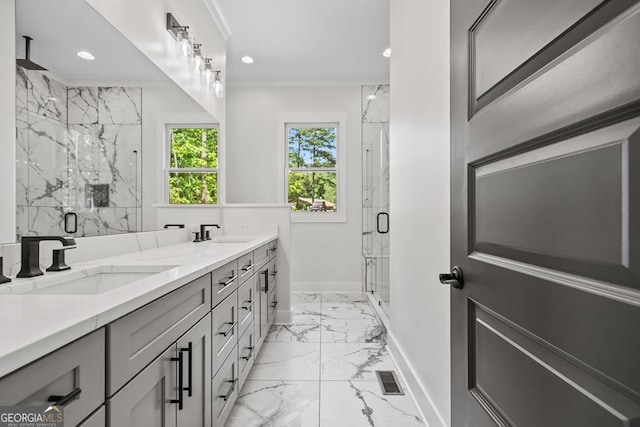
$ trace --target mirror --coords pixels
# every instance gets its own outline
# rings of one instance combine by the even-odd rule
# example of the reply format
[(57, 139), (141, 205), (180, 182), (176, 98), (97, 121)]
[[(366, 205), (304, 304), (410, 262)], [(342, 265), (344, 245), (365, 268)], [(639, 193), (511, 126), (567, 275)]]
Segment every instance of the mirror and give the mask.
[[(169, 78), (132, 45), (84, 0), (30, 0), (16, 2), (16, 55), (19, 60), (29, 54), (29, 62), (20, 61), (16, 68), (16, 112), (17, 238), (23, 235), (69, 235), (79, 237), (142, 231), (142, 194), (141, 189), (143, 98), (144, 86), (174, 85)], [(28, 50), (23, 36), (32, 37)], [(38, 70), (37, 66), (44, 67), (47, 71)]]

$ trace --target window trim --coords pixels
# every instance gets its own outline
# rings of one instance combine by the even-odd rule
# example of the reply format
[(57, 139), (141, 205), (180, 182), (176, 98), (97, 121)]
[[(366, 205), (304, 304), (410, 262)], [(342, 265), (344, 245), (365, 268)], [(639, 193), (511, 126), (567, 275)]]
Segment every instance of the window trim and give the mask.
[[(278, 142), (279, 200), (283, 204), (288, 204), (288, 175), (290, 170), (295, 171), (299, 169), (303, 172), (320, 171), (327, 169), (331, 172), (336, 171), (336, 185), (338, 213), (331, 213), (291, 212), (291, 223), (343, 223), (347, 221), (347, 181), (346, 177), (347, 133), (347, 112), (283, 112), (277, 114), (278, 132)], [(337, 123), (336, 148), (336, 168), (288, 168), (288, 161), (289, 147), (287, 130), (290, 125), (298, 125), (308, 127), (320, 127), (335, 126)]]
[[(186, 206), (209, 207), (217, 207), (221, 205), (221, 194), (220, 190), (221, 186), (220, 178), (221, 174), (221, 137), (220, 124), (210, 122), (204, 123), (165, 123), (165, 142), (163, 177), (163, 195), (164, 203), (170, 206)], [(172, 129), (182, 129), (185, 128), (208, 129), (217, 129), (218, 137), (217, 152), (218, 166), (215, 168), (174, 168), (170, 167), (171, 161), (171, 143)], [(215, 204), (171, 204), (169, 196), (169, 179), (171, 173), (216, 173), (216, 178), (217, 186), (216, 190), (217, 196)]]

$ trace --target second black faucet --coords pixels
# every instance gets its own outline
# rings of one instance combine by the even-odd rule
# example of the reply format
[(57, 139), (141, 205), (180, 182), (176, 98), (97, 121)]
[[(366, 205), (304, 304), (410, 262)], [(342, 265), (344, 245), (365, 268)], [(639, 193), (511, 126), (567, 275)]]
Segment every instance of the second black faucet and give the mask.
[(219, 229), (221, 228), (221, 226), (217, 224), (201, 224), (200, 227), (200, 237), (201, 241), (212, 240), (211, 233), (209, 230), (206, 230), (207, 227), (215, 227)]

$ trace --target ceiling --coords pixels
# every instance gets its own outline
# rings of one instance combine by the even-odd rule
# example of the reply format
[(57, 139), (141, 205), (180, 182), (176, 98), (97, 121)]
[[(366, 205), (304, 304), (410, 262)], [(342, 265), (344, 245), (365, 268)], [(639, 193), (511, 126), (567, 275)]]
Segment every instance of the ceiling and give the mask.
[[(389, 47), (389, 0), (217, 0), (220, 10), (228, 24), (231, 35), (227, 41), (227, 82), (231, 85), (262, 84), (297, 84), (384, 83), (389, 81), (389, 59), (382, 56), (382, 52)], [(256, 62), (245, 65), (240, 59), (246, 55), (252, 56)]]
[[(128, 84), (141, 84), (168, 83), (170, 79), (124, 37), (107, 22), (84, 0), (22, 0), (16, 2), (16, 47), (19, 58), (24, 56), (24, 42), (23, 35), (29, 35), (34, 39), (31, 43), (31, 60), (48, 69), (69, 82), (124, 82)], [(81, 50), (90, 51), (97, 58), (93, 61), (82, 60), (75, 53)]]

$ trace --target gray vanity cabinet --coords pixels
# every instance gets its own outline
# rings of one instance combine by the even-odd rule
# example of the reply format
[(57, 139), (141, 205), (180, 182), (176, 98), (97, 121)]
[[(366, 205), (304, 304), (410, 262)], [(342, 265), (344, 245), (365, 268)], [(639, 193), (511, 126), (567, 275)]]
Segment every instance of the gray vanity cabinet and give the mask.
[(104, 401), (105, 396), (104, 392), (105, 378), (104, 372), (105, 354), (105, 330), (102, 328), (65, 346), (5, 377), (0, 380), (0, 404), (5, 405), (20, 405), (31, 406), (50, 405), (52, 400), (68, 397), (69, 402), (64, 405), (64, 417), (65, 425), (76, 426), (98, 408)]
[(78, 427), (105, 427), (106, 423), (106, 409), (103, 404), (98, 410), (80, 424), (79, 423)]
[(238, 260), (235, 260), (215, 270), (212, 274), (212, 309), (229, 296), (237, 289), (239, 276), (238, 265)]
[(182, 354), (182, 360), (183, 408), (177, 410), (177, 426), (182, 427), (211, 427), (211, 390), (210, 386), (211, 370), (211, 312), (178, 340), (175, 358)]
[(238, 289), (237, 299), (239, 330), (239, 336), (242, 336), (253, 321), (255, 316), (254, 315), (257, 308), (255, 285), (256, 276), (254, 275)]
[(247, 280), (253, 275), (255, 270), (254, 257), (253, 251), (249, 253), (242, 256), (238, 259), (239, 279), (239, 283), (242, 284)]
[(238, 349), (237, 344), (226, 359), (213, 379), (211, 387), (212, 391), (212, 427), (223, 427), (237, 399), (239, 391)]
[(106, 402), (109, 415), (109, 422), (111, 427), (139, 427), (143, 426), (164, 427), (176, 427), (178, 405), (171, 402), (178, 399), (177, 390), (176, 363), (173, 359), (176, 353), (176, 345), (174, 344), (165, 351), (117, 393)]

